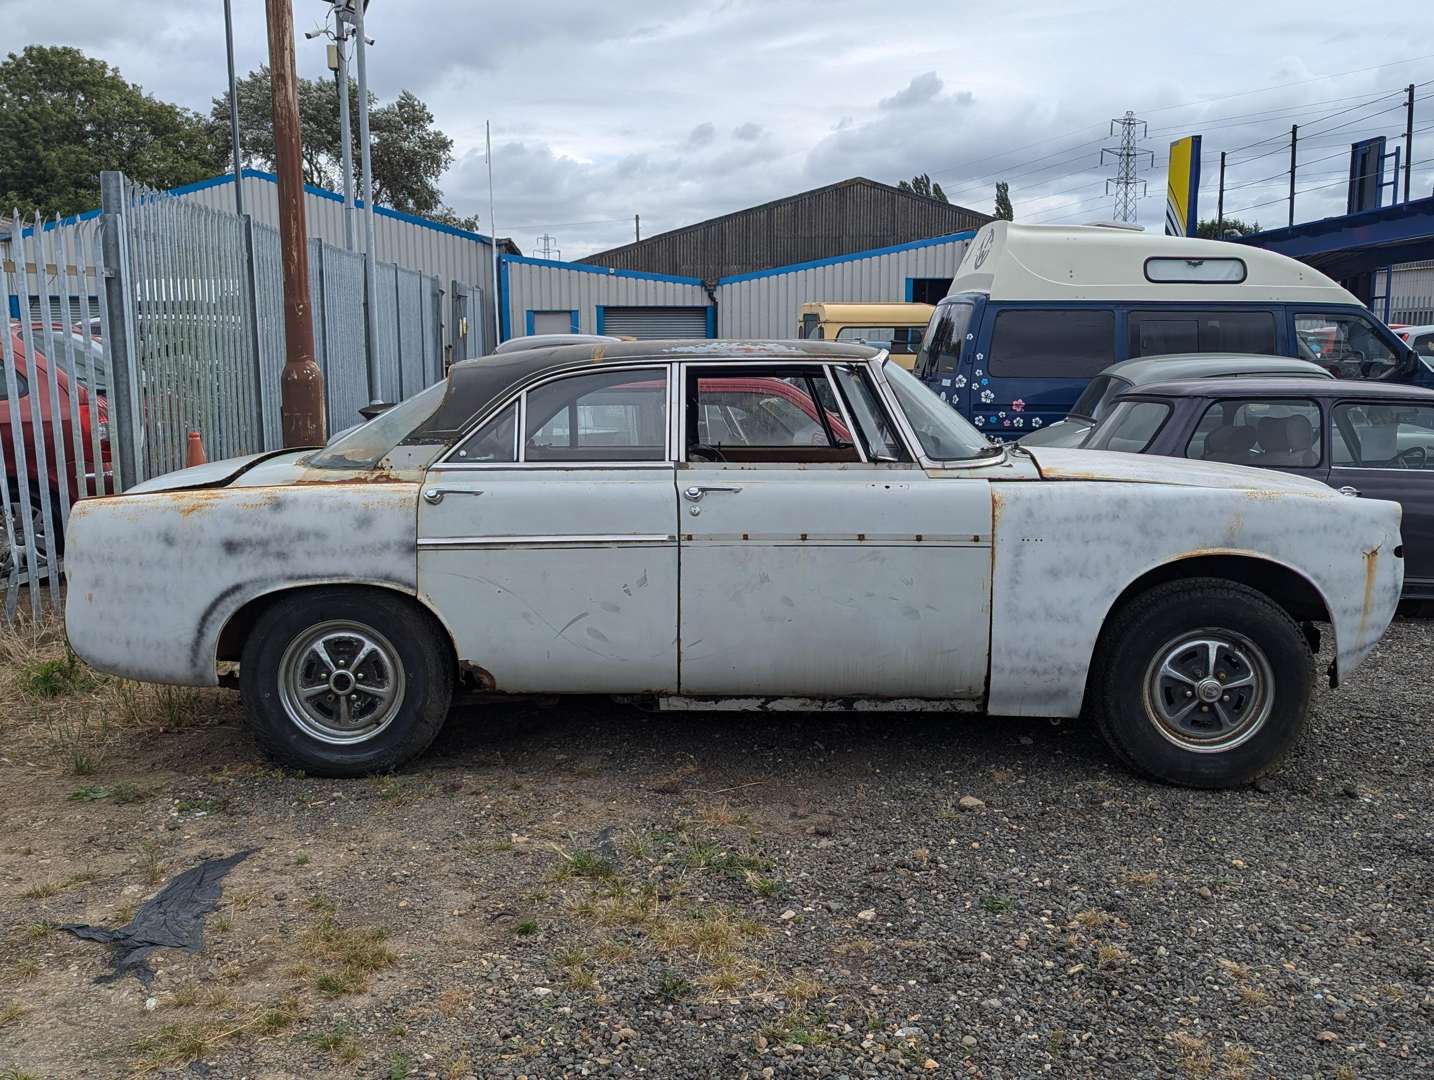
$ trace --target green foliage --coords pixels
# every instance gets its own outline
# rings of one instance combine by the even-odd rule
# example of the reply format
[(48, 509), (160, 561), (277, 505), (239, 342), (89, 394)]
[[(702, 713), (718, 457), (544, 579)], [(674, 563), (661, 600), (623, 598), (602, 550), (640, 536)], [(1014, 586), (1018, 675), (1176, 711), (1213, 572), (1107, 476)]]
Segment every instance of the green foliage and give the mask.
[(939, 183), (933, 183), (928, 173), (917, 174), (911, 181), (900, 180), (897, 186), (900, 190), (935, 199), (942, 203), (948, 203), (949, 201)]
[(1014, 219), (1014, 214), (1009, 195), (1009, 184), (1005, 181), (996, 182), (994, 216), (998, 219), (1010, 221)]
[[(453, 159), (452, 139), (434, 126), (431, 110), (415, 95), (405, 89), (394, 101), (380, 105), (376, 96), (369, 94), (372, 174), (376, 204), (439, 219), (459, 227), (476, 228), (477, 218), (461, 218), (443, 204), (438, 181)], [(298, 88), (304, 179), (308, 183), (341, 191), (343, 183), (341, 134), (337, 82), (330, 78), (300, 79)], [(246, 166), (274, 169), (276, 157), (273, 128), (270, 72), (266, 65), (237, 81), (237, 95), (240, 118), (241, 159)], [(226, 156), (230, 151), (228, 91), (214, 99), (208, 125), (213, 139)], [(361, 165), (357, 85), (351, 82), (349, 103), (355, 194), (360, 195)]]
[(21, 213), (72, 214), (99, 207), (99, 171), (119, 168), (133, 179), (155, 187), (171, 187), (203, 179), (223, 170), (223, 157), (202, 117), (188, 110), (158, 100), (123, 79), (117, 69), (72, 47), (30, 45), (0, 62), (0, 207), (7, 214), (17, 206)]
[(94, 686), (95, 679), (91, 670), (80, 662), (76, 654), (67, 645), (65, 658), (40, 661), (26, 665), (22, 672), (22, 684), (29, 694), (37, 697), (52, 698), (89, 690)]
[(1244, 236), (1259, 232), (1261, 228), (1258, 222), (1246, 223), (1239, 218), (1227, 217), (1221, 221), (1217, 232), (1217, 219), (1201, 219), (1197, 225), (1196, 236), (1201, 238), (1216, 239)]

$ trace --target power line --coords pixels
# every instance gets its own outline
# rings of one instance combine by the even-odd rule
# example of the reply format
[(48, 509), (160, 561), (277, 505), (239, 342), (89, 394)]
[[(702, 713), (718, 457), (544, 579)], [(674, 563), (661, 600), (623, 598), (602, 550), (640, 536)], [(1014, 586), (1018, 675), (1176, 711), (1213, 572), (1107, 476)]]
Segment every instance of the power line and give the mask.
[[(1287, 202), (1290, 196), (1282, 196), (1282, 197), (1231, 210), (1225, 210), (1225, 216), (1231, 216), (1246, 211), (1264, 206)], [(1341, 186), (1347, 183), (1347, 179), (1342, 179), (1330, 183), (1304, 188), (1294, 192), (1295, 196), (1309, 192)], [(1411, 163), (1411, 168), (1424, 165), (1434, 161), (1434, 156), (1420, 161)]]

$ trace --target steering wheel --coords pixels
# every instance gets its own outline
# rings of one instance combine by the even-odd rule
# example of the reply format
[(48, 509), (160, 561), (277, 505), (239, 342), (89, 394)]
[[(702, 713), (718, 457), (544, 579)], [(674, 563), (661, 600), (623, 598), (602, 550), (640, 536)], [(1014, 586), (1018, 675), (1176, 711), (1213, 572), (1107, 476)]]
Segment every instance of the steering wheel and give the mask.
[(1398, 453), (1395, 458), (1404, 468), (1417, 469), (1425, 468), (1430, 455), (1424, 446), (1412, 446)]

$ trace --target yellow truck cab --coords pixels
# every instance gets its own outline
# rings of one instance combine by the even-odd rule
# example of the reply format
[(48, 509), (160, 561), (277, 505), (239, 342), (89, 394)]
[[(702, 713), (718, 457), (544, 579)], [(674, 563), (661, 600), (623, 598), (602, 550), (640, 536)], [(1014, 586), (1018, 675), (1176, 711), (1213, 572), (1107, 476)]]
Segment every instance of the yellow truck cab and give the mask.
[(854, 303), (812, 302), (801, 306), (798, 335), (802, 339), (838, 341), (886, 349), (897, 363), (909, 371), (913, 368), (918, 350), (934, 307), (920, 303)]

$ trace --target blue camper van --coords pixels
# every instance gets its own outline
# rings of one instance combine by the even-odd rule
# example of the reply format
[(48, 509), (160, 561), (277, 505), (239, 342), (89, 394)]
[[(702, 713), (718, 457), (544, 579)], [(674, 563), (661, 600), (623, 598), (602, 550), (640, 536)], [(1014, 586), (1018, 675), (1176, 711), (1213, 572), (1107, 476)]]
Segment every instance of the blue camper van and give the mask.
[(968, 245), (947, 297), (935, 307), (913, 371), (971, 421), (997, 439), (1013, 439), (1064, 417), (1090, 378), (1115, 361), (1144, 356), (1213, 352), (1282, 355), (1316, 361), (1338, 377), (1415, 381), (1423, 369), (1411, 349), (1346, 290), (1315, 269), (1290, 258), (1250, 246), (1192, 238), (1154, 235), (1119, 227), (1023, 225), (998, 220), (983, 227)]

